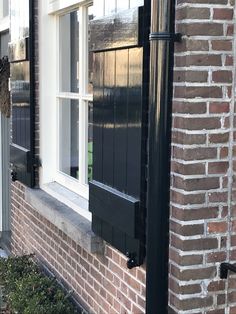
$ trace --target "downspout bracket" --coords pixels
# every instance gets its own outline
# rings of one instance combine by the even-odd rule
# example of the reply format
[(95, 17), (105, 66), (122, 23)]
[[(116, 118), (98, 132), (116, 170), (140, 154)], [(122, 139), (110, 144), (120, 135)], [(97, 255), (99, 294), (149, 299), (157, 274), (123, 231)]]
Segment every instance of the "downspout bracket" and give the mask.
[(163, 40), (164, 40), (176, 42), (181, 42), (182, 36), (182, 34), (181, 33), (177, 33), (161, 32), (151, 32), (149, 36), (149, 40), (151, 41), (158, 40), (156, 41)]
[(221, 263), (220, 268), (220, 278), (223, 279), (227, 279), (228, 277), (228, 272), (231, 271), (235, 273), (236, 273), (236, 265), (235, 265), (228, 263)]

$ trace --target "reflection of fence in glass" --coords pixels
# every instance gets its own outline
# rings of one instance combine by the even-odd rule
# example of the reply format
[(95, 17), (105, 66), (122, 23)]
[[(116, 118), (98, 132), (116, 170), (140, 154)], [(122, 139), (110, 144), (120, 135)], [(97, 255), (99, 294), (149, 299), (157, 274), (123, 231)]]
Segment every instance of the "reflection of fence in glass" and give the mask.
[(14, 143), (27, 149), (31, 148), (30, 147), (30, 139), (28, 135), (29, 135), (30, 131), (30, 108), (29, 103), (18, 103), (12, 105), (12, 137), (13, 143)]

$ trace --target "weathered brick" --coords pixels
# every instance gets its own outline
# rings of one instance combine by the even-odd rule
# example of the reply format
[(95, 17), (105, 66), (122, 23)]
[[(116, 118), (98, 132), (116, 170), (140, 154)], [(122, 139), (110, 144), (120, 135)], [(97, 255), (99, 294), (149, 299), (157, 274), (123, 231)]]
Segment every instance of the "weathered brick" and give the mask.
[(175, 117), (173, 122), (173, 126), (174, 128), (178, 128), (190, 130), (202, 130), (206, 129), (208, 130), (213, 129), (217, 129), (221, 127), (221, 123), (220, 118), (197, 118), (179, 117)]
[(187, 36), (221, 36), (224, 34), (223, 29), (223, 25), (218, 23), (192, 23), (188, 24), (182, 23), (177, 26), (177, 31)]
[(182, 144), (189, 145), (202, 144), (206, 143), (206, 135), (204, 134), (187, 134), (183, 132), (179, 131), (181, 130), (177, 131), (176, 130), (172, 132), (172, 143)]
[[(225, 261), (227, 257), (227, 253), (224, 251), (220, 251), (216, 252), (209, 253), (206, 255), (206, 259), (207, 263), (218, 263), (223, 262)], [(218, 285), (214, 288), (217, 292), (217, 290), (222, 290), (218, 287), (224, 286), (224, 282), (220, 281), (219, 284), (219, 286)], [(213, 283), (210, 284), (210, 289), (212, 289), (213, 289)], [(209, 290), (209, 286), (208, 285), (208, 290), (210, 291), (212, 290)], [(223, 288), (222, 289), (223, 291)]]
[(198, 8), (188, 7), (185, 7), (178, 9), (176, 13), (176, 19), (180, 20), (189, 19), (209, 19), (210, 17), (210, 9), (208, 8)]
[(209, 222), (207, 225), (208, 234), (209, 233), (223, 233), (227, 232), (228, 228), (228, 225), (226, 221), (219, 221), (215, 222)]
[(205, 102), (194, 102), (179, 101), (175, 100), (172, 105), (173, 107), (173, 113), (177, 113), (196, 114), (202, 114), (206, 113), (207, 105), (207, 103)]
[(228, 199), (228, 193), (226, 192), (211, 192), (208, 194), (209, 202), (214, 203), (227, 203)]
[[(192, 55), (182, 56), (176, 56), (175, 59), (175, 65), (176, 67), (180, 67), (201, 66), (221, 66), (222, 64), (222, 56), (218, 54), (213, 55), (207, 54), (200, 54), (196, 55), (190, 54)], [(204, 71), (206, 70), (205, 68)]]
[(212, 74), (212, 81), (218, 83), (232, 83), (232, 71), (222, 70), (218, 70), (220, 71), (213, 71)]
[(204, 224), (197, 224), (185, 225), (181, 225), (173, 221), (171, 221), (170, 224), (170, 230), (175, 233), (179, 235), (188, 236), (199, 235), (203, 235), (204, 231)]
[(232, 51), (232, 41), (230, 40), (223, 40), (223, 37), (222, 40), (214, 40), (210, 43), (212, 44), (212, 49), (218, 51)]
[(210, 143), (227, 143), (229, 139), (229, 134), (227, 131), (226, 133), (222, 133), (212, 134), (209, 135), (209, 139)]
[(213, 13), (213, 19), (226, 20), (232, 20), (234, 11), (233, 10), (232, 8), (214, 8)]
[[(208, 78), (208, 72), (206, 71), (175, 71), (174, 74), (174, 81), (177, 82), (207, 82)], [(231, 75), (232, 77), (232, 74)]]
[(184, 98), (188, 99), (193, 98), (222, 98), (222, 88), (218, 86), (209, 86), (211, 87), (206, 86), (202, 87), (203, 86), (196, 86), (188, 87), (180, 86), (176, 86), (174, 89), (174, 97), (177, 98)]
[(177, 52), (194, 51), (208, 51), (209, 49), (209, 44), (208, 40), (200, 40), (194, 39), (194, 40), (190, 38), (183, 38), (181, 42), (182, 43), (176, 43), (175, 46), (175, 51)]
[(202, 307), (208, 307), (212, 306), (213, 302), (213, 297), (211, 296), (203, 297), (199, 297), (184, 299), (179, 299), (173, 296), (170, 296), (174, 299), (171, 299), (172, 304), (179, 310), (185, 311), (190, 310), (196, 309)]
[(188, 281), (197, 280), (214, 278), (215, 277), (217, 272), (217, 268), (215, 266), (207, 267), (202, 267), (187, 269), (180, 269), (174, 266), (171, 267), (171, 272), (173, 276), (181, 281)]
[(224, 162), (218, 161), (220, 162), (209, 162), (208, 167), (209, 174), (225, 174), (227, 171), (229, 167), (229, 163), (228, 162)]
[(180, 255), (177, 251), (173, 250), (170, 250), (170, 256), (171, 260), (172, 260), (176, 263), (177, 263), (181, 266), (182, 266), (201, 265), (203, 262), (203, 255), (201, 254), (182, 255)]
[(186, 160), (184, 161), (200, 160), (215, 159), (217, 156), (217, 149), (215, 148), (202, 147), (190, 149), (184, 149), (177, 147), (173, 147), (173, 157), (179, 159)]
[(190, 251), (188, 252), (195, 251), (200, 251), (213, 250), (217, 248), (218, 248), (218, 242), (217, 238), (204, 238), (187, 240), (183, 240), (177, 237), (172, 234), (171, 237), (171, 244), (175, 247), (184, 251)]
[(219, 215), (219, 208), (217, 207), (209, 207), (193, 209), (185, 209), (179, 208), (172, 206), (171, 213), (172, 211), (172, 216), (179, 220), (186, 221), (198, 220), (207, 219), (217, 218)]
[(217, 189), (220, 187), (219, 178), (215, 177), (206, 177), (194, 179), (183, 179), (180, 177), (174, 176), (173, 185), (174, 187), (185, 190), (186, 191), (195, 191), (206, 190)]
[(205, 167), (206, 167), (205, 163), (201, 163), (185, 164), (178, 162), (173, 162), (172, 165), (172, 171), (179, 174), (188, 175), (192, 175), (197, 174), (197, 175), (201, 174), (205, 174)]
[(180, 193), (176, 191), (171, 190), (171, 198), (172, 202), (182, 205), (195, 204), (204, 204), (206, 200), (205, 194), (204, 193), (194, 194), (186, 194)]

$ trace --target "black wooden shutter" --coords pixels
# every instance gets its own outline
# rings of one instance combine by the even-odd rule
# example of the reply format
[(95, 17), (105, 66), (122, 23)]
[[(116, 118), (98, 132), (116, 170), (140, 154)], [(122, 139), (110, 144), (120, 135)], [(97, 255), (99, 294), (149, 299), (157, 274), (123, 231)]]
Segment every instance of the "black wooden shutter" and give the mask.
[[(15, 6), (22, 6), (21, 11), (29, 12), (28, 18), (25, 14), (17, 16), (18, 19), (19, 29), (14, 28), (14, 32), (13, 36), (18, 38), (9, 44), (9, 57), (11, 64), (11, 91), (12, 113), (12, 120), (10, 154), (10, 161), (12, 169), (12, 180), (18, 180), (27, 185), (33, 187), (35, 183), (34, 180), (34, 170), (35, 165), (34, 158), (34, 88), (34, 69), (33, 62), (34, 58), (33, 39), (33, 1), (23, 1), (22, 4), (18, 1), (12, 1), (11, 10), (14, 14)], [(22, 33), (22, 25), (26, 25)], [(25, 8), (27, 4), (30, 8)]]
[(148, 45), (144, 40), (145, 27), (144, 26), (144, 7), (137, 7), (100, 19), (96, 19), (91, 22), (91, 38), (94, 55), (93, 83), (94, 89), (93, 116), (94, 147), (93, 152), (93, 178), (89, 186), (89, 208), (92, 213), (92, 227), (93, 231), (129, 257), (128, 264), (130, 268), (142, 264), (145, 256), (145, 194), (146, 134), (147, 90), (148, 71), (144, 71), (144, 67), (148, 67), (148, 60), (147, 55)]

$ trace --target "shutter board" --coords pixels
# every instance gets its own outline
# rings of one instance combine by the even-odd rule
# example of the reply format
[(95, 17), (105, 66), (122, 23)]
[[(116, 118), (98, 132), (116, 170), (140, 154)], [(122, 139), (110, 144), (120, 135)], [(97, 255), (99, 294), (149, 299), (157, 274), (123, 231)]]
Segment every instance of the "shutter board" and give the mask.
[(10, 161), (14, 166), (15, 170), (17, 174), (17, 180), (18, 180), (28, 185), (28, 186), (33, 187), (33, 183), (31, 175), (31, 169), (32, 165), (31, 160), (32, 160), (31, 156), (31, 152), (29, 150), (17, 145), (11, 143), (10, 148)]
[[(10, 160), (12, 169), (13, 179), (18, 180), (30, 187), (34, 187), (35, 171), (34, 140), (34, 118), (34, 103), (35, 99), (34, 90), (35, 89), (34, 78), (34, 2), (29, 0), (22, 5), (18, 2), (13, 2), (11, 8), (12, 12), (17, 11), (21, 5), (21, 15), (19, 13), (19, 24), (14, 31), (15, 38), (19, 38), (18, 39), (9, 44), (10, 57), (11, 83), (12, 121), (12, 142), (10, 146)], [(20, 25), (25, 25), (24, 35), (20, 26)]]
[(136, 217), (138, 216), (140, 201), (132, 197), (100, 183), (95, 181), (89, 183), (90, 189), (90, 195), (89, 193), (90, 201), (90, 209), (94, 214), (102, 219), (111, 225), (115, 226), (119, 226), (120, 230), (130, 236), (135, 237), (136, 235), (135, 229), (136, 221)]
[[(92, 21), (91, 28), (92, 49), (94, 50), (94, 58), (93, 85), (94, 89), (93, 100), (93, 130), (94, 134), (93, 151), (93, 180), (89, 185), (89, 209), (92, 213), (92, 231), (123, 253), (129, 255), (128, 267), (134, 267), (142, 264), (145, 256), (145, 204), (146, 196), (145, 181), (143, 175), (146, 164), (146, 141), (144, 128), (146, 128), (147, 94), (143, 86), (148, 86), (146, 73), (143, 68), (148, 64), (143, 44), (144, 35), (143, 26), (145, 22), (143, 18), (143, 8), (135, 8), (96, 20)], [(137, 260), (135, 265), (131, 265), (132, 255)]]
[(141, 28), (143, 12), (142, 7), (136, 7), (136, 8), (125, 10), (115, 14), (107, 16), (101, 19), (96, 19), (92, 20), (90, 24), (91, 28), (91, 40), (92, 44), (91, 49), (93, 51), (104, 51), (108, 50), (121, 48), (136, 47), (141, 45), (142, 39), (142, 33), (140, 30)]
[(129, 253), (134, 254), (136, 259), (137, 264), (140, 265), (143, 263), (144, 257), (144, 249), (143, 245), (140, 240), (130, 237), (126, 234), (115, 227), (104, 221), (95, 215), (93, 215), (92, 226), (92, 230), (98, 235), (104, 239), (104, 240), (112, 245), (126, 256), (128, 252)]

